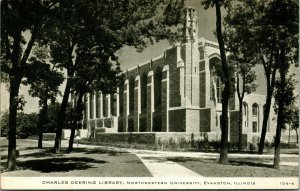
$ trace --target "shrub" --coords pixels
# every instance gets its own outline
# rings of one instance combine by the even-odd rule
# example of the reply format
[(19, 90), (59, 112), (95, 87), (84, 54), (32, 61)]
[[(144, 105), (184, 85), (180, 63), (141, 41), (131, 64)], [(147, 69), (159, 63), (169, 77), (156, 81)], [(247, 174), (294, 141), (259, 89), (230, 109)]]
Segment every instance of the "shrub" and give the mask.
[(196, 148), (195, 139), (194, 138), (194, 134), (192, 132), (191, 137), (191, 148)]
[(295, 149), (299, 148), (297, 144), (295, 143), (280, 143), (280, 147), (283, 149)]
[(168, 144), (167, 147), (173, 150), (176, 149), (176, 143), (174, 139), (173, 138), (169, 138)]
[(249, 144), (249, 149), (250, 151), (254, 151), (257, 150), (256, 144), (250, 143)]
[(189, 149), (191, 144), (190, 144), (189, 140), (188, 142), (185, 138), (180, 138), (178, 142), (179, 144), (179, 148), (182, 149), (188, 150)]
[(272, 143), (271, 143), (267, 140), (265, 140), (264, 147), (264, 148), (268, 149), (266, 150), (272, 149)]

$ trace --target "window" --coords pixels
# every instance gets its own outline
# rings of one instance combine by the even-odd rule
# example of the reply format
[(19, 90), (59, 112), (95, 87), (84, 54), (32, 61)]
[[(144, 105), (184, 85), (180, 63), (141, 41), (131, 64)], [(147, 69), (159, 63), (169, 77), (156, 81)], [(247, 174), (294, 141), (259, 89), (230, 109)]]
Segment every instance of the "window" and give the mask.
[(107, 103), (106, 94), (102, 94), (102, 100), (103, 106), (102, 104), (103, 113), (103, 117), (107, 117)]
[(257, 122), (255, 121), (253, 122), (252, 123), (252, 132), (257, 132), (258, 128), (257, 130)]
[(253, 116), (257, 116), (258, 114), (258, 105), (256, 103), (252, 105), (252, 114)]
[(243, 115), (244, 127), (248, 127), (248, 107), (247, 103), (243, 102)]
[(100, 94), (98, 91), (96, 94), (96, 118), (100, 118), (100, 100), (101, 102), (100, 98)]
[(244, 102), (243, 105), (243, 110), (244, 116), (247, 116), (248, 110), (247, 104)]
[(93, 119), (94, 117), (94, 104), (95, 102), (94, 98), (94, 94), (90, 93), (89, 95), (90, 99), (90, 119)]
[(217, 78), (216, 80), (216, 84), (217, 98), (217, 103), (221, 103), (221, 102), (222, 98), (221, 100), (222, 94), (222, 84), (220, 78)]

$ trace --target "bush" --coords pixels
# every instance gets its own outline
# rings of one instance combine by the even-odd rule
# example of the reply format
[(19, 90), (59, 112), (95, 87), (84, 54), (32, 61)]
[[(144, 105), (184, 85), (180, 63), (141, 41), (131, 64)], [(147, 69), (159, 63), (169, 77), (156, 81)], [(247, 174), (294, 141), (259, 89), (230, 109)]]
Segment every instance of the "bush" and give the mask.
[(249, 149), (250, 151), (254, 151), (258, 149), (257, 148), (256, 144), (250, 143), (249, 144)]
[(299, 148), (297, 144), (298, 143), (280, 143), (280, 147), (283, 149), (295, 149)]
[(268, 140), (265, 140), (264, 147), (264, 148), (268, 149), (266, 150), (272, 149), (273, 145), (272, 147), (272, 143), (268, 142)]
[[(16, 134), (17, 138), (26, 139), (28, 136), (37, 135), (38, 131), (37, 125), (38, 116), (36, 113), (32, 113), (28, 114), (20, 112), (20, 113), (17, 114), (16, 129)], [(8, 128), (8, 119), (9, 115), (8, 112), (6, 112), (2, 114), (1, 119), (1, 136), (7, 136)]]
[(191, 147), (191, 143), (184, 138), (180, 138), (178, 142), (179, 143), (179, 147), (180, 149), (189, 150)]

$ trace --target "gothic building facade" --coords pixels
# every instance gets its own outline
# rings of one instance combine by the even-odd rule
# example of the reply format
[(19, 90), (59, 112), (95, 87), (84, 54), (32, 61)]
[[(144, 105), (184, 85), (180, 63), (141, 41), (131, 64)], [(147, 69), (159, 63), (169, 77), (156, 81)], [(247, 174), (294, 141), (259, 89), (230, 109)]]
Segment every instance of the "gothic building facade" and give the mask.
[[(198, 38), (198, 25), (195, 10), (191, 8), (186, 12), (186, 42), (182, 44), (178, 44), (164, 51), (161, 55), (146, 62), (137, 65), (129, 69), (124, 72), (126, 77), (125, 83), (118, 88), (115, 94), (106, 95), (99, 92), (92, 93), (85, 96), (86, 109), (83, 122), (83, 126), (87, 131), (87, 137), (93, 137), (100, 133), (107, 133), (120, 134), (129, 132), (138, 133), (145, 133), (154, 132), (165, 137), (180, 136), (190, 136), (191, 132), (195, 136), (202, 136), (203, 133), (207, 134), (210, 140), (220, 140), (221, 130), (220, 118), (222, 109), (221, 100), (222, 84), (220, 79), (214, 72), (216, 63), (220, 61), (219, 47), (217, 43), (202, 38)], [(243, 106), (243, 132), (244, 140), (248, 142), (260, 137), (263, 117), (265, 99), (265, 95), (251, 94), (245, 95)], [(238, 100), (236, 94), (231, 99), (229, 105), (229, 140), (234, 142), (238, 140)], [(276, 127), (276, 115), (271, 111), (268, 126), (266, 139), (272, 142)]]

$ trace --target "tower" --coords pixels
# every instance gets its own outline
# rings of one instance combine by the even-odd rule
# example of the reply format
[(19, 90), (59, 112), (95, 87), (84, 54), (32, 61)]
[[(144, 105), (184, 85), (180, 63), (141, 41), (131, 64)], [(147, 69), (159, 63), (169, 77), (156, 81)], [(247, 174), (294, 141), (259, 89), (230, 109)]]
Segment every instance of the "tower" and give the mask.
[(184, 29), (185, 33), (185, 42), (183, 50), (184, 52), (183, 60), (185, 64), (184, 80), (185, 90), (184, 92), (185, 96), (185, 107), (189, 108), (190, 107), (199, 107), (199, 61), (198, 38), (198, 27), (196, 11), (194, 8), (189, 7), (186, 9)]

